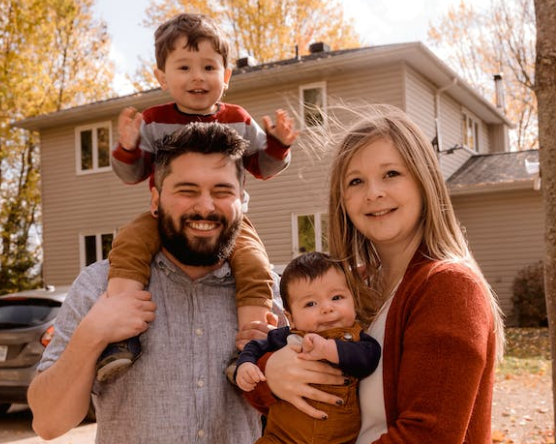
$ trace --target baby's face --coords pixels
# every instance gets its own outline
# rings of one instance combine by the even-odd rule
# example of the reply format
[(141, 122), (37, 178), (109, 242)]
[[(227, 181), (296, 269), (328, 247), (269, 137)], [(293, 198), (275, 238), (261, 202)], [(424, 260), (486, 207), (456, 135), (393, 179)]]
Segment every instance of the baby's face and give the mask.
[(336, 269), (331, 267), (323, 276), (311, 281), (305, 279), (292, 281), (288, 287), (290, 298), (289, 304), (291, 312), (287, 314), (292, 328), (308, 332), (318, 332), (338, 327), (344, 328), (353, 326), (356, 316), (354, 298), (347, 284), (344, 274)]

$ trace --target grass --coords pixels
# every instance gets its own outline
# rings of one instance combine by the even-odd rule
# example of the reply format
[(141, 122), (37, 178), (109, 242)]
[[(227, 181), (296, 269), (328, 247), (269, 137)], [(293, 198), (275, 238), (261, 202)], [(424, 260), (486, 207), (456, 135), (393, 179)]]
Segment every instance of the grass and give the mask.
[(547, 328), (508, 328), (506, 331), (506, 345), (504, 362), (499, 363), (496, 372), (503, 376), (527, 374), (543, 374), (551, 371), (551, 366), (550, 343), (549, 333)]

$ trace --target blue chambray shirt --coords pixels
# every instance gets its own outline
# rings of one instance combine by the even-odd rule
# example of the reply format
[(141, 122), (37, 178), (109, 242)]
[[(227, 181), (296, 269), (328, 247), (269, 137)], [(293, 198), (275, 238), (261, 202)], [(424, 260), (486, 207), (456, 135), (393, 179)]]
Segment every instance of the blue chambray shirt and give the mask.
[[(235, 303), (235, 283), (228, 263), (194, 282), (171, 262), (162, 252), (153, 259), (151, 280), (148, 288), (157, 306), (156, 319), (141, 337), (142, 355), (127, 372), (115, 380), (104, 383), (94, 382), (93, 397), (97, 412), (97, 443), (172, 443), (251, 444), (261, 436), (259, 414), (242, 399), (239, 391), (226, 380), (225, 370), (235, 350), (235, 337), (237, 330), (237, 313)], [(46, 350), (39, 367), (39, 371), (45, 370), (59, 358), (77, 325), (106, 288), (108, 265), (107, 260), (86, 267), (76, 280), (57, 318), (53, 340)]]

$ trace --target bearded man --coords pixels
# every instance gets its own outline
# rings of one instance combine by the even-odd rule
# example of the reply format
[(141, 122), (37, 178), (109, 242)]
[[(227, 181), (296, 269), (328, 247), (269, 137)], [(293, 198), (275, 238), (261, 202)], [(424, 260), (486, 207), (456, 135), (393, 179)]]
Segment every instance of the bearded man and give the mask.
[[(82, 421), (86, 414), (92, 394), (97, 416), (97, 443), (171, 443), (200, 442), (224, 444), (251, 444), (261, 436), (259, 416), (226, 380), (225, 368), (235, 351), (237, 324), (235, 300), (235, 283), (227, 259), (233, 248), (243, 215), (242, 202), (245, 175), (242, 158), (247, 142), (228, 126), (217, 123), (193, 123), (160, 140), (155, 169), (155, 186), (152, 192), (151, 214), (158, 219), (162, 248), (151, 263), (151, 279), (146, 291), (131, 291), (109, 298), (105, 295), (108, 267), (107, 260), (97, 263), (83, 270), (74, 283), (56, 320), (54, 338), (45, 352), (28, 394), (35, 431), (45, 439), (52, 439), (65, 433)], [(107, 383), (95, 381), (95, 363), (107, 344), (119, 341), (141, 333), (142, 355), (126, 373)], [(252, 335), (265, 335), (270, 325), (254, 326)]]

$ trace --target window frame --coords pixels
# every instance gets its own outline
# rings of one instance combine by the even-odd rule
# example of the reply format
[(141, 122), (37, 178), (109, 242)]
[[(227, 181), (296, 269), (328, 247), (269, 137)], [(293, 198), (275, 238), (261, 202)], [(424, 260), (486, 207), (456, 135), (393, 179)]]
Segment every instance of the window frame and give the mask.
[[(462, 124), (462, 145), (474, 152), (478, 153), (480, 148), (480, 129), (481, 121), (475, 116), (467, 110), (463, 110), (462, 113), (461, 126)], [(469, 135), (470, 123), (473, 134), (473, 138), (474, 142), (473, 146), (469, 146)]]
[(299, 243), (299, 225), (298, 223), (299, 217), (307, 217), (314, 216), (315, 251), (328, 253), (328, 249), (323, 251), (324, 236), (328, 233), (323, 233), (323, 218), (325, 217), (329, 223), (328, 213), (324, 211), (308, 213), (291, 213), (292, 235), (292, 256), (294, 258), (306, 252), (300, 252)]
[[(112, 170), (111, 159), (112, 135), (112, 121), (104, 121), (75, 127), (75, 143), (76, 175), (84, 175), (100, 173), (110, 171)], [(92, 155), (93, 167), (90, 169), (82, 169), (82, 157), (81, 134), (86, 131), (92, 131)], [(99, 155), (97, 129), (104, 128), (108, 129), (108, 166), (99, 167)]]
[[(307, 84), (301, 85), (299, 88), (300, 114), (300, 125), (302, 130), (306, 130), (314, 128), (325, 127), (327, 124), (326, 112), (327, 108), (327, 93), (326, 82), (318, 82)], [(306, 107), (304, 97), (304, 91), (313, 89), (320, 89), (322, 92), (322, 109), (321, 113), (322, 117), (322, 123), (319, 125), (308, 126), (306, 122)]]
[(116, 230), (112, 230), (108, 231), (88, 232), (79, 234), (79, 253), (80, 267), (81, 269), (86, 267), (91, 264), (87, 264), (86, 238), (94, 236), (95, 238), (95, 252), (96, 260), (91, 263), (93, 263), (108, 258), (108, 251), (106, 257), (103, 257), (102, 244), (102, 236), (108, 235), (112, 235), (112, 243), (116, 236)]

